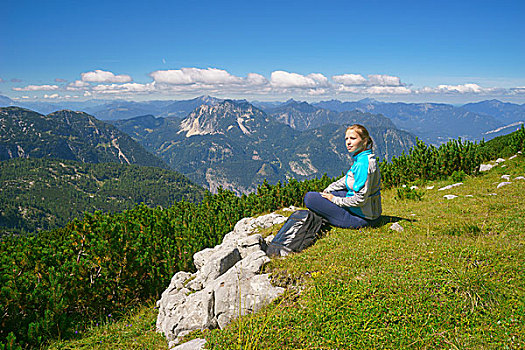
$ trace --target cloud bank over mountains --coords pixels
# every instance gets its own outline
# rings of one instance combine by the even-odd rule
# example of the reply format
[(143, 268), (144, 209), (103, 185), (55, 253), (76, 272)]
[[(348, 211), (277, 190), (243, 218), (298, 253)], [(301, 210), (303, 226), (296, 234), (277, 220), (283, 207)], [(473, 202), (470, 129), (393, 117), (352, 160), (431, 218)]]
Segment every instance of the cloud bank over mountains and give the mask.
[[(415, 87), (403, 81), (397, 76), (382, 74), (372, 74), (365, 76), (360, 74), (348, 73), (328, 77), (321, 73), (302, 74), (280, 70), (273, 71), (268, 78), (258, 73), (249, 73), (244, 77), (234, 75), (223, 69), (213, 68), (204, 69), (191, 67), (177, 69), (157, 70), (147, 74), (153, 81), (145, 83), (135, 82), (129, 74), (117, 74), (99, 69), (81, 73), (80, 79), (70, 82), (58, 78), (54, 80), (54, 84), (30, 85), (11, 88), (16, 92), (54, 92), (50, 94), (44, 93), (32, 98), (54, 99), (109, 98), (160, 98), (177, 95), (182, 97), (194, 94), (213, 94), (241, 98), (245, 96), (267, 99), (280, 99), (284, 97), (323, 98), (362, 96), (366, 95), (385, 96), (446, 96), (462, 95), (477, 96), (495, 96), (499, 97), (525, 95), (525, 87), (498, 88), (494, 87), (484, 87), (472, 82), (456, 85), (441, 84), (435, 87)], [(32, 97), (20, 96), (24, 99)]]

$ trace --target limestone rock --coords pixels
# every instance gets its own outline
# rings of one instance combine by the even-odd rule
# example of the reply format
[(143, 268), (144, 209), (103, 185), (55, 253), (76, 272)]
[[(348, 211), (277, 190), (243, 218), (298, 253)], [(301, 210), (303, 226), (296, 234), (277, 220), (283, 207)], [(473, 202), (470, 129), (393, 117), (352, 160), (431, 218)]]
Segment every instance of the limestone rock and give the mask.
[(503, 162), (506, 160), (502, 158), (499, 158), (494, 162), (499, 163)]
[(463, 183), (461, 182), (459, 183), (457, 183), (443, 187), (438, 189), (438, 191), (446, 190), (456, 187), (463, 185)]
[(493, 168), (493, 165), (489, 164), (481, 164), (479, 170), (481, 172), (489, 171), (489, 170)]
[(449, 200), (452, 199), (459, 197), (456, 195), (444, 195), (443, 197)]
[(507, 185), (511, 184), (511, 182), (502, 182), (498, 184), (497, 187), (498, 188), (500, 188)]
[(212, 248), (208, 248), (194, 254), (194, 263), (197, 269), (197, 273), (178, 272), (173, 276), (168, 287), (162, 294), (161, 298), (157, 303), (159, 310), (156, 327), (158, 332), (164, 333), (171, 346), (175, 346), (183, 336), (194, 330), (207, 328), (211, 329), (225, 326), (238, 316), (258, 310), (272, 301), (284, 292), (283, 288), (271, 286), (268, 274), (261, 274), (263, 265), (270, 261), (266, 253), (267, 244), (260, 234), (251, 234), (260, 227), (266, 228), (286, 221), (286, 217), (273, 213), (256, 218), (244, 218), (237, 223), (233, 231), (225, 236), (222, 243)]
[(390, 229), (395, 231), (400, 232), (404, 231), (404, 229), (400, 224), (396, 222), (397, 223), (393, 223), (390, 227)]
[(199, 269), (204, 265), (206, 261), (208, 261), (211, 255), (215, 252), (213, 248), (205, 248), (204, 250), (197, 252), (193, 255), (193, 259), (195, 267)]
[(239, 243), (239, 248), (241, 256), (244, 259), (253, 252), (262, 251), (266, 252), (267, 248), (267, 244), (260, 234), (256, 234), (245, 237)]
[(214, 282), (212, 287), (216, 296), (216, 302), (214, 311), (220, 328), (223, 328), (239, 315), (244, 315), (250, 312), (258, 311), (261, 307), (269, 303), (285, 291), (283, 288), (273, 287), (270, 282), (268, 274), (258, 275), (263, 265), (270, 260), (263, 252), (254, 252), (234, 266), (233, 268)]
[(238, 248), (227, 245), (216, 249), (214, 253), (209, 256), (209, 260), (199, 269), (194, 280), (187, 285), (194, 290), (199, 290), (203, 288), (202, 286), (215, 279), (227, 271), (239, 261), (242, 259)]
[[(200, 350), (204, 349), (204, 345), (206, 344), (206, 339), (197, 338), (176, 346), (175, 342), (170, 342), (169, 347), (170, 350)], [(174, 346), (176, 347), (171, 347)]]
[(510, 175), (502, 175), (501, 178), (506, 180), (510, 180)]
[(514, 178), (516, 179), (514, 180), (525, 180), (525, 177), (523, 176), (519, 176)]
[(289, 211), (293, 212), (298, 210), (301, 208), (296, 207), (292, 205), (292, 206), (285, 208), (281, 209), (284, 211)]

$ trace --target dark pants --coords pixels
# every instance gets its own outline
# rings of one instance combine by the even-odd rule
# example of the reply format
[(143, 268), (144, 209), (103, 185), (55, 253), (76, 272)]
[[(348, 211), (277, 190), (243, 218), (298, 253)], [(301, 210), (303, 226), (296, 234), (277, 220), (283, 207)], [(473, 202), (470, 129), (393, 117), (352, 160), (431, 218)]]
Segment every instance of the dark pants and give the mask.
[[(326, 198), (323, 198), (319, 192), (308, 192), (303, 199), (306, 207), (328, 220), (331, 225), (337, 226), (343, 228), (360, 228), (370, 225), (370, 221), (355, 215), (343, 208), (338, 206)], [(345, 197), (347, 193), (346, 191), (337, 191), (331, 192), (334, 196)]]

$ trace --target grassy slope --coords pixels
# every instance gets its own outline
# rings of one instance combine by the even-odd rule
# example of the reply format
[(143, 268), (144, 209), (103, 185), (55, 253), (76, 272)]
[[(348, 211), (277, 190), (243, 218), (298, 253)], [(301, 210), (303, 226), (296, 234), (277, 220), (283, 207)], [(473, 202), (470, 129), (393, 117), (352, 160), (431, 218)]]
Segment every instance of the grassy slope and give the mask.
[[(277, 283), (287, 284), (289, 288), (284, 298), (255, 315), (242, 318), (226, 329), (195, 333), (193, 337), (207, 337), (209, 349), (340, 349), (344, 348), (361, 349), (415, 348), (420, 349), (502, 349), (525, 348), (525, 238), (524, 227), (525, 207), (525, 180), (512, 180), (517, 176), (525, 176), (525, 156), (520, 156), (476, 178), (465, 178), (464, 185), (445, 191), (436, 190), (454, 181), (440, 181), (425, 184), (436, 186), (431, 190), (425, 190), (421, 201), (396, 199), (396, 189), (383, 192), (384, 216), (403, 218), (399, 223), (406, 229), (400, 233), (390, 230), (390, 222), (378, 228), (351, 230), (334, 228), (310, 249), (285, 259), (272, 261), (267, 267)], [(104, 349), (162, 349), (168, 347), (163, 338), (153, 332), (157, 313), (150, 305), (119, 321), (95, 327), (74, 341), (55, 343), (51, 349), (95, 348)], [(511, 175), (512, 184), (496, 189), (503, 173)], [(460, 196), (449, 201), (442, 197), (447, 193)]]

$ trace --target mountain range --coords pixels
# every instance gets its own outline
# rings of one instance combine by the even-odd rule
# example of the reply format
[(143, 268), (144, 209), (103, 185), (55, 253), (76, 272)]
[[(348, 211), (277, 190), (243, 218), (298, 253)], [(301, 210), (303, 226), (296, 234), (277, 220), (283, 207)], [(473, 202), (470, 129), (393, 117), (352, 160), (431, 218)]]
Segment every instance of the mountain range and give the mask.
[[(343, 102), (335, 100), (316, 103), (315, 106), (336, 111), (351, 111), (356, 110), (373, 113), (381, 114), (391, 119), (395, 125), (416, 135), (426, 143), (438, 145), (452, 139), (460, 138), (475, 141), (480, 140), (485, 137), (484, 132), (504, 126), (507, 121), (488, 114), (484, 114), (471, 110), (466, 107), (457, 107), (448, 104), (426, 103), (389, 103), (379, 102), (372, 99), (367, 99), (362, 101), (352, 102)], [(525, 120), (525, 108), (522, 113), (520, 108), (516, 108), (514, 118)]]
[[(497, 135), (489, 132), (496, 129), (505, 130), (506, 126), (519, 122), (525, 121), (525, 104), (515, 104), (492, 100), (466, 104), (461, 106), (436, 103), (386, 103), (369, 98), (349, 103), (336, 100), (324, 101), (316, 103), (299, 102), (292, 100), (284, 102), (264, 102), (256, 101), (251, 104), (295, 128), (302, 129), (318, 126), (324, 117), (331, 121), (332, 116), (331, 112), (348, 112), (359, 111), (374, 114), (381, 114), (391, 120), (397, 128), (411, 132), (427, 143), (438, 145), (452, 139), (462, 138), (474, 141), (487, 140)], [(184, 118), (196, 108), (204, 104), (212, 106), (224, 100), (208, 96), (201, 96), (193, 99), (176, 101), (170, 100), (137, 102), (121, 100), (112, 101), (98, 100), (90, 100), (82, 102), (67, 101), (54, 103), (15, 101), (0, 95), (0, 106), (18, 105), (45, 114), (61, 109), (82, 110), (102, 120), (127, 119), (144, 115), (150, 115), (167, 118), (171, 117)], [(281, 111), (296, 103), (294, 117)], [(304, 120), (296, 114), (311, 114), (315, 110), (316, 116), (311, 115)], [(511, 127), (507, 128), (509, 132), (516, 129)]]
[[(293, 178), (304, 179), (327, 174), (331, 176), (338, 175), (350, 160), (342, 141), (345, 126), (355, 123), (362, 123), (370, 130), (375, 143), (375, 153), (381, 159), (389, 159), (409, 150), (415, 144), (415, 135), (426, 142), (438, 145), (452, 138), (460, 138), (472, 140), (488, 139), (516, 129), (525, 118), (524, 106), (492, 100), (460, 106), (426, 103), (388, 103), (367, 99), (355, 102), (325, 101), (313, 104), (292, 100), (284, 102), (256, 102), (257, 106), (244, 100), (224, 100), (208, 96), (202, 96), (191, 100), (134, 102), (95, 100), (69, 103), (92, 113), (63, 110), (46, 115), (16, 107), (1, 108), (3, 117), (7, 113), (9, 117), (0, 119), (3, 132), (0, 136), (0, 160), (16, 157), (52, 157), (90, 162), (105, 162), (110, 161), (167, 167), (179, 171), (214, 192), (220, 185), (239, 194), (252, 191), (265, 179), (272, 183)], [(0, 104), (13, 104), (5, 96)]]
[[(405, 131), (399, 130), (386, 118), (362, 112), (348, 113), (327, 112), (335, 118), (322, 122), (318, 120), (314, 123), (318, 127), (304, 128), (294, 128), (259, 109), (245, 101), (226, 100), (215, 105), (201, 105), (183, 119), (175, 117), (163, 118), (150, 115), (112, 122), (118, 128), (132, 137), (169, 164), (171, 168), (181, 172), (213, 192), (220, 186), (240, 194), (252, 191), (266, 179), (271, 183), (287, 181), (293, 178), (298, 180), (320, 176), (325, 173), (329, 176), (337, 176), (352, 163), (344, 144), (344, 132), (347, 126), (354, 123), (364, 124), (369, 130), (375, 142), (374, 152), (381, 159), (388, 159), (410, 149), (415, 143), (415, 136)], [(311, 115), (304, 114), (303, 121)]]

